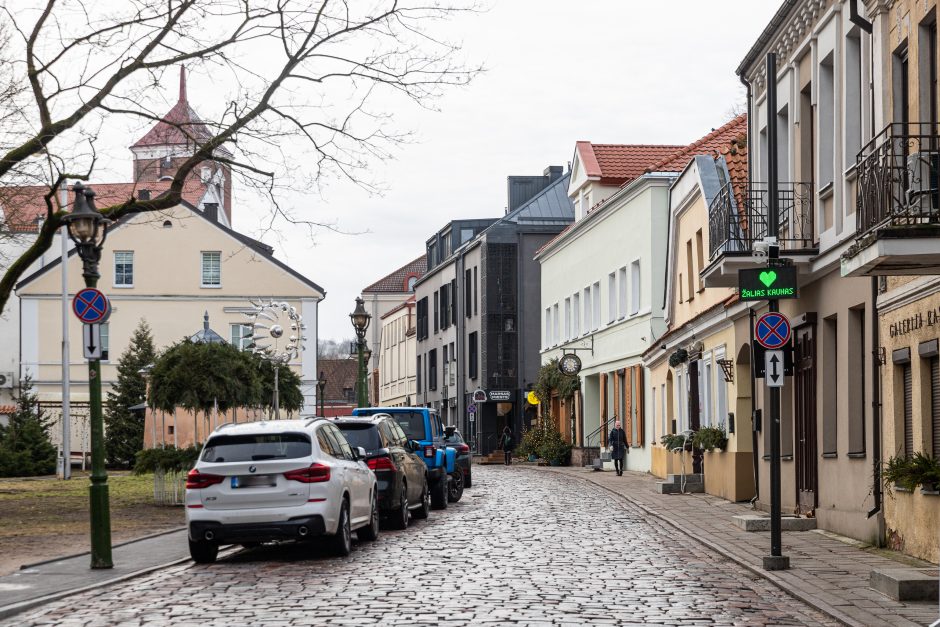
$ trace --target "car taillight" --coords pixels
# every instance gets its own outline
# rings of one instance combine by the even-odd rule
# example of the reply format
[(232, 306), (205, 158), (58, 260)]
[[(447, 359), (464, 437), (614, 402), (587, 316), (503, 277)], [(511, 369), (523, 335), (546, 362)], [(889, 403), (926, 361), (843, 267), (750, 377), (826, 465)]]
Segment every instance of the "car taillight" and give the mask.
[(459, 453), (468, 453), (470, 450), (469, 446), (466, 444), (459, 444), (456, 448)]
[(375, 457), (367, 460), (367, 464), (370, 469), (374, 471), (395, 471), (396, 469), (389, 456), (381, 456), (379, 457)]
[(315, 463), (308, 467), (290, 471), (283, 473), (284, 477), (289, 480), (294, 480), (303, 483), (316, 483), (330, 481), (331, 471), (329, 466), (319, 463)]
[(208, 487), (212, 485), (220, 484), (224, 480), (223, 476), (201, 473), (195, 469), (191, 469), (187, 475), (186, 483), (185, 485), (186, 489), (200, 489)]
[(435, 457), (435, 447), (432, 445), (426, 445), (424, 448), (424, 457), (428, 458), (432, 458)]

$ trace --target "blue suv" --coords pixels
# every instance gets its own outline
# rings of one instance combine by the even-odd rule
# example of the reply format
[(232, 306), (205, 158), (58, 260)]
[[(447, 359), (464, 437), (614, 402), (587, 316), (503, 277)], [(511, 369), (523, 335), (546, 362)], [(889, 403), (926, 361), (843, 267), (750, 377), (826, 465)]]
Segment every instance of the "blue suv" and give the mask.
[(446, 433), (440, 417), (436, 411), (421, 407), (370, 407), (353, 409), (353, 416), (369, 416), (381, 413), (389, 414), (396, 420), (403, 430), (416, 453), (423, 459), (428, 469), (428, 483), (431, 494), (431, 505), (436, 509), (446, 509), (449, 498), (449, 484), (456, 469), (456, 450), (448, 446), (445, 441)]

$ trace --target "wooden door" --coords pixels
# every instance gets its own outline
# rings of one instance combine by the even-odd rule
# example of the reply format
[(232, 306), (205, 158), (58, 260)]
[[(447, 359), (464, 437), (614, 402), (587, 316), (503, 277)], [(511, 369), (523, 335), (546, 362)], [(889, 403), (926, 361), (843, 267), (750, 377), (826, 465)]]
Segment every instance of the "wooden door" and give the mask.
[(796, 494), (800, 513), (813, 513), (818, 503), (818, 467), (817, 444), (816, 398), (816, 331), (815, 324), (798, 327), (795, 331), (796, 338), (794, 360), (794, 412), (796, 479)]

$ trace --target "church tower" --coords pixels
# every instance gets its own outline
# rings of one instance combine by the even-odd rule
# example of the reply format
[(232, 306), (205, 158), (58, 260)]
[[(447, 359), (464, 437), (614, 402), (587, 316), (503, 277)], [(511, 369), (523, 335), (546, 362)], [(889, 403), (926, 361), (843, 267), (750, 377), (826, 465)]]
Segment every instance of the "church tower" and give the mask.
[[(185, 67), (180, 67), (179, 100), (164, 117), (130, 148), (134, 156), (133, 167), (133, 177), (139, 188), (145, 188), (147, 183), (171, 180), (182, 163), (194, 154), (196, 146), (213, 136), (211, 131), (190, 106), (188, 100)], [(204, 161), (188, 176), (185, 187), (195, 189), (204, 188), (198, 209), (204, 210), (207, 203), (223, 209), (225, 216), (219, 218), (231, 226), (231, 170), (229, 165), (211, 161)], [(223, 148), (215, 153), (226, 158), (232, 154)]]

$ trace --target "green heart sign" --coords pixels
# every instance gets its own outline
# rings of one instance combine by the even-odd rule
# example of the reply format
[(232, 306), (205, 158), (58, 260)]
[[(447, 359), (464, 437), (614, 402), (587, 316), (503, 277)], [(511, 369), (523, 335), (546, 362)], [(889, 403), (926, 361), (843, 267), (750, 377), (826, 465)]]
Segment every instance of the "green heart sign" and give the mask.
[(761, 272), (759, 276), (759, 280), (768, 288), (776, 281), (777, 275), (775, 271), (771, 270)]

